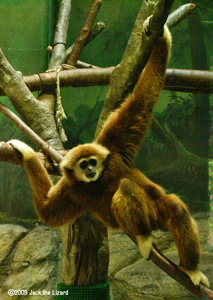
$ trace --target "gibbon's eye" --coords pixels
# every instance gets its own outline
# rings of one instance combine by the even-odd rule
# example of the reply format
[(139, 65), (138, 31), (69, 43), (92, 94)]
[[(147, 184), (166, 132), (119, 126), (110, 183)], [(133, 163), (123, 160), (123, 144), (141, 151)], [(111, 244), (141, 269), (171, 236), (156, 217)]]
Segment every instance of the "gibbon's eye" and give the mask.
[(93, 158), (92, 158), (90, 159), (89, 160), (89, 164), (94, 167), (97, 165), (97, 159)]
[(83, 160), (79, 165), (82, 170), (84, 170), (88, 165), (88, 161), (87, 160)]

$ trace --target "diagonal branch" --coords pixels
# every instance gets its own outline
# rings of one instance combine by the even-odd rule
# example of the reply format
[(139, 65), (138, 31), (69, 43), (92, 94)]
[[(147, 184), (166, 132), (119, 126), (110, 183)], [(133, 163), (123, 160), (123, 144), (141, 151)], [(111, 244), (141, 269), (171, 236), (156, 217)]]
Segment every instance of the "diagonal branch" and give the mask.
[(183, 5), (178, 8), (178, 9), (171, 13), (168, 17), (167, 22), (166, 22), (168, 27), (171, 28), (177, 25), (178, 24), (193, 12), (196, 7), (196, 5), (192, 3), (188, 3), (188, 4)]
[(155, 245), (151, 251), (150, 258), (154, 264), (155, 263), (160, 269), (161, 269), (178, 282), (195, 295), (200, 299), (207, 300), (213, 299), (213, 291), (209, 289), (201, 283), (199, 286), (195, 286), (192, 282), (188, 275), (180, 270), (177, 265), (172, 262), (159, 251)]
[(56, 162), (60, 163), (60, 161), (64, 158), (59, 153), (44, 141), (29, 127), (17, 116), (11, 111), (3, 104), (0, 101), (0, 111), (3, 114), (16, 126), (35, 144), (47, 154), (49, 154)]
[[(86, 41), (84, 45), (84, 47), (99, 35), (105, 28), (105, 23), (100, 21), (99, 21), (91, 30)], [(65, 63), (72, 52), (75, 44), (74, 44), (66, 50), (63, 57), (62, 62), (63, 63)], [(77, 62), (77, 68), (78, 66), (78, 60)]]
[(93, 24), (100, 8), (102, 4), (102, 0), (92, 0), (92, 3), (90, 7), (89, 12), (81, 30), (78, 36), (71, 53), (68, 58), (67, 60), (67, 64), (68, 64), (75, 67), (78, 60), (86, 42), (90, 32)]
[[(182, 285), (192, 293), (201, 299), (206, 300), (212, 300), (213, 298), (213, 291), (209, 289), (201, 283), (199, 286), (195, 286), (188, 275), (180, 270), (177, 265), (172, 262), (159, 251), (155, 244), (153, 247), (151, 251), (149, 259), (155, 264), (162, 270)], [(136, 239), (131, 235), (126, 232), (125, 232), (133, 242), (137, 245)]]
[(5, 93), (6, 94), (17, 111), (21, 116), (26, 123), (30, 125), (33, 130), (46, 141), (51, 144), (60, 149), (62, 148), (57, 130), (55, 126), (55, 120), (53, 112), (54, 108), (54, 100), (52, 96), (47, 101), (38, 101), (33, 95), (25, 84), (21, 72), (15, 71), (5, 57), (3, 53), (0, 48), (0, 86)]

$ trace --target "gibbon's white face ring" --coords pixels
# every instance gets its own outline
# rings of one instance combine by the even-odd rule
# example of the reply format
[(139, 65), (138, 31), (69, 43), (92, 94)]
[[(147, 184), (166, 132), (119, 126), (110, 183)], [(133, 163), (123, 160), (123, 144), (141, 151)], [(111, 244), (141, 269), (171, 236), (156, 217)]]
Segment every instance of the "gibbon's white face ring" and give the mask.
[(96, 156), (92, 155), (93, 156), (81, 158), (76, 164), (74, 170), (74, 174), (77, 179), (81, 181), (88, 182), (95, 181), (98, 179), (102, 172), (104, 167), (103, 165), (103, 161), (99, 159)]

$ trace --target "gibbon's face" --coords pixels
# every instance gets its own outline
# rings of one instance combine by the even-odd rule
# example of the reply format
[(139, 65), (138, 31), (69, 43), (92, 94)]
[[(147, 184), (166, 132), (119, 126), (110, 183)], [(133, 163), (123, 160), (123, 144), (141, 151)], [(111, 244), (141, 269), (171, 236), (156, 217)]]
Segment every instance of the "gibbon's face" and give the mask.
[(64, 158), (61, 164), (61, 168), (65, 176), (69, 179), (73, 178), (73, 174), (77, 180), (87, 182), (96, 181), (101, 175), (105, 166), (107, 158), (110, 153), (108, 149), (101, 145), (94, 143), (88, 144), (80, 145), (70, 150)]
[(99, 157), (97, 157), (92, 155), (89, 157), (81, 158), (76, 164), (74, 170), (74, 175), (78, 180), (88, 182), (92, 181), (96, 181), (100, 176), (102, 173), (104, 166), (104, 161)]

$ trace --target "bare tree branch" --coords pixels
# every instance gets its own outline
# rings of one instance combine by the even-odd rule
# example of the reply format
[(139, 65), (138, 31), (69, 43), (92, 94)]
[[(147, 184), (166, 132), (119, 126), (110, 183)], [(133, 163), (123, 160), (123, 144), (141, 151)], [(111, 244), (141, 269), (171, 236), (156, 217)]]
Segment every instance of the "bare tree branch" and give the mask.
[[(165, 77), (164, 89), (168, 90), (185, 92), (213, 94), (213, 73), (210, 71), (193, 70), (175, 69), (167, 69)], [(115, 67), (103, 68), (89, 68), (89, 64), (88, 68), (69, 70), (64, 70), (60, 71), (59, 75), (60, 81), (60, 86), (62, 87), (73, 86), (71, 87), (91, 86), (95, 86), (108, 85), (110, 81), (110, 77)], [(24, 82), (31, 91), (38, 91), (44, 89), (56, 89), (56, 72), (51, 72), (49, 73), (42, 73), (26, 76), (23, 77)], [(0, 91), (0, 96), (4, 96), (5, 94), (1, 88)], [(84, 62), (82, 67), (85, 67)]]
[(83, 62), (78, 60), (77, 63), (77, 68), (100, 68), (98, 66), (94, 66), (94, 65)]
[(213, 72), (209, 71), (194, 70), (174, 69), (167, 69), (166, 74), (164, 86), (164, 89), (169, 90), (185, 92), (198, 93), (212, 94), (213, 92)]
[(62, 149), (62, 144), (59, 138), (58, 132), (56, 127), (54, 127), (55, 121), (54, 114), (53, 114), (55, 103), (54, 97), (50, 96), (47, 101), (38, 101), (32, 94), (25, 84), (21, 73), (14, 70), (5, 57), (0, 48), (0, 86), (5, 93), (9, 98), (11, 102), (17, 111), (21, 116), (26, 123), (30, 125), (33, 130), (43, 139), (47, 142), (53, 145), (57, 148)]
[(56, 162), (60, 163), (63, 158), (59, 153), (44, 141), (29, 127), (17, 116), (3, 104), (0, 101), (0, 112), (1, 112), (16, 126), (36, 145), (37, 145), (40, 150), (41, 148), (44, 152), (45, 153), (50, 155)]
[(168, 16), (167, 22), (166, 22), (168, 27), (171, 28), (177, 25), (178, 24), (193, 12), (196, 7), (196, 5), (192, 3), (189, 3), (181, 6), (176, 10)]
[(98, 22), (97, 22), (93, 28), (91, 30), (87, 39), (86, 44), (90, 43), (93, 40), (105, 29), (105, 23), (101, 21), (100, 21)]
[(77, 60), (78, 60), (81, 53), (87, 40), (93, 24), (100, 8), (102, 4), (102, 0), (92, 0), (92, 3), (90, 7), (89, 12), (81, 30), (77, 38), (71, 53), (68, 58), (66, 63), (72, 66), (76, 66)]
[[(60, 71), (59, 75), (60, 81), (60, 86), (63, 87), (70, 86), (77, 87), (84, 86), (105, 85), (109, 84), (109, 80), (111, 72), (115, 68), (111, 67), (109, 68), (90, 68), (82, 69), (64, 70)], [(40, 90), (46, 88), (56, 88), (56, 72), (49, 72), (47, 73), (41, 73), (23, 77), (26, 83), (31, 91)]]
[(60, 6), (58, 19), (57, 23), (56, 28), (53, 45), (53, 49), (51, 59), (49, 65), (49, 69), (54, 69), (61, 65), (61, 58), (63, 57), (65, 50), (66, 46), (67, 34), (69, 23), (71, 8), (71, 0), (62, 0)]
[[(105, 28), (105, 23), (100, 21), (91, 29), (91, 30), (89, 34), (87, 39), (86, 40), (84, 47), (99, 35)], [(62, 63), (65, 63), (72, 52), (75, 44), (74, 44), (66, 50), (63, 57)], [(77, 62), (77, 68), (78, 66), (78, 60)]]

